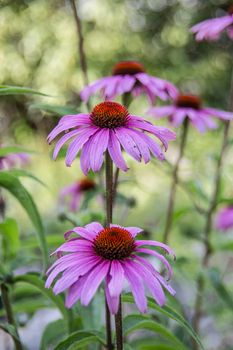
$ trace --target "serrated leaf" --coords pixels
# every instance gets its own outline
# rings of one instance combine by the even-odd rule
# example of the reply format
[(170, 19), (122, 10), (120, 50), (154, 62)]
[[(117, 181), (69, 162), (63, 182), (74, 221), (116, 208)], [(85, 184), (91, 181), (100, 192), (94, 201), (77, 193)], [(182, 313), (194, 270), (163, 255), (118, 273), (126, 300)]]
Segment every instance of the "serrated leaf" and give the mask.
[(16, 220), (15, 220), (11, 218), (5, 218), (4, 222), (0, 223), (0, 234), (2, 234), (3, 238), (3, 258), (4, 260), (15, 256), (20, 246), (19, 233), (18, 225), (17, 224)]
[[(202, 350), (204, 350), (204, 348), (200, 340), (198, 335), (195, 332), (191, 326), (177, 311), (170, 307), (166, 305), (162, 307), (158, 306), (152, 298), (148, 298), (148, 307), (155, 310), (160, 313), (174, 320), (178, 323), (183, 327), (185, 328), (185, 329), (199, 345)], [(123, 295), (122, 300), (125, 302), (133, 303), (134, 305), (134, 299), (131, 295), (125, 294), (127, 295)]]
[(1, 85), (0, 86), (0, 95), (22, 95), (34, 94), (44, 96), (50, 96), (46, 94), (30, 88), (17, 86)]
[(30, 105), (31, 110), (32, 109), (37, 109), (41, 110), (45, 112), (51, 113), (56, 115), (59, 116), (69, 115), (78, 114), (77, 108), (74, 106), (64, 106), (45, 104), (34, 104)]
[(26, 211), (34, 226), (36, 230), (42, 253), (44, 265), (44, 267), (48, 265), (48, 251), (46, 242), (44, 229), (42, 223), (38, 210), (31, 196), (18, 179), (18, 178), (6, 171), (0, 171), (0, 186), (8, 190), (20, 203)]
[(60, 296), (56, 296), (50, 289), (46, 289), (44, 285), (45, 284), (44, 280), (42, 280), (40, 276), (35, 274), (24, 274), (26, 275), (21, 275), (13, 277), (13, 282), (15, 283), (20, 282), (27, 283), (33, 286), (41, 291), (43, 295), (44, 295), (50, 299), (58, 308), (61, 312), (63, 316), (67, 323), (69, 330), (71, 327), (71, 312), (67, 309), (65, 308), (63, 300)]
[(72, 350), (79, 349), (91, 343), (96, 342), (104, 345), (105, 341), (102, 333), (90, 330), (91, 331), (78, 331), (73, 333), (57, 345), (54, 350), (68, 350), (66, 349)]
[(180, 350), (182, 349), (186, 349), (185, 345), (165, 327), (161, 324), (142, 315), (128, 315), (124, 320), (123, 324), (125, 335), (127, 335), (130, 333), (140, 329), (146, 329), (156, 333), (161, 336), (167, 339), (178, 346)]

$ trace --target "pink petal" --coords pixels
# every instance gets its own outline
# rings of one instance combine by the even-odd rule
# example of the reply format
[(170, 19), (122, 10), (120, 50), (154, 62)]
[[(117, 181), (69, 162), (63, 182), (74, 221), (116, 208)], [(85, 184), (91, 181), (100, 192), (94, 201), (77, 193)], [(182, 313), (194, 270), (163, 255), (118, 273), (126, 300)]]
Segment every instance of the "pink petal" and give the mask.
[(137, 146), (132, 138), (128, 135), (128, 131), (126, 128), (122, 127), (120, 128), (116, 128), (115, 131), (117, 137), (122, 146), (128, 154), (129, 154), (136, 160), (140, 162), (141, 160), (141, 155), (139, 151)]
[(112, 297), (119, 297), (122, 291), (124, 279), (124, 270), (121, 265), (117, 260), (113, 260), (111, 263), (110, 274), (111, 278), (109, 283), (108, 284), (109, 292)]
[(108, 149), (110, 155), (113, 161), (116, 165), (119, 168), (124, 171), (127, 171), (128, 169), (127, 165), (126, 164), (122, 155), (120, 143), (118, 140), (116, 135), (114, 131), (112, 130), (110, 130), (110, 136), (109, 140)]
[(97, 132), (90, 138), (89, 143), (91, 144), (90, 151), (90, 165), (93, 171), (95, 172), (99, 171), (103, 163), (103, 153), (105, 152), (108, 145), (109, 135), (109, 129), (101, 129)]
[(137, 240), (136, 242), (136, 246), (140, 246), (149, 245), (159, 247), (165, 250), (166, 252), (174, 257), (175, 257), (175, 254), (173, 250), (167, 245), (163, 243), (157, 241), (149, 240)]

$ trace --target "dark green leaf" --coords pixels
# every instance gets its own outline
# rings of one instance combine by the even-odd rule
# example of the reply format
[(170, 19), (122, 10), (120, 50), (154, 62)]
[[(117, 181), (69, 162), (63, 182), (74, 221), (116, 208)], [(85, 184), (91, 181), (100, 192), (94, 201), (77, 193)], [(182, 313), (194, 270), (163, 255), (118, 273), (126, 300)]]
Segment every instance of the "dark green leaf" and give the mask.
[(0, 174), (0, 186), (6, 189), (14, 196), (15, 196), (24, 208), (35, 227), (38, 235), (38, 238), (43, 256), (44, 265), (47, 266), (48, 264), (48, 252), (43, 225), (37, 208), (31, 196), (18, 179), (18, 178), (14, 176), (9, 172), (1, 171)]
[(56, 305), (63, 315), (63, 316), (67, 323), (69, 329), (71, 326), (71, 314), (68, 309), (65, 308), (63, 300), (60, 296), (55, 296), (51, 289), (46, 289), (44, 285), (45, 284), (44, 280), (41, 279), (41, 277), (34, 274), (27, 274), (25, 275), (21, 275), (14, 277), (13, 281), (14, 283), (21, 282), (27, 283), (31, 285), (40, 290), (42, 294), (43, 294), (47, 297)]
[(83, 330), (72, 333), (69, 337), (68, 337), (62, 341), (56, 346), (54, 350), (68, 350), (66, 349), (73, 350), (78, 349), (83, 347), (88, 344), (95, 342), (96, 342), (100, 343), (104, 345), (105, 342), (103, 334), (100, 332), (92, 331), (81, 331)]
[(0, 223), (0, 234), (2, 234), (3, 238), (3, 258), (6, 259), (11, 258), (16, 255), (17, 252), (20, 246), (19, 233), (18, 225), (17, 224), (16, 220), (15, 220), (11, 218), (7, 218), (3, 221), (5, 222)]
[(124, 319), (124, 323), (123, 323), (125, 335), (140, 329), (146, 329), (156, 333), (161, 336), (167, 339), (176, 345), (180, 349), (186, 349), (186, 348), (177, 337), (172, 334), (168, 329), (161, 324), (142, 315), (129, 315)]
[(25, 87), (13, 86), (4, 85), (0, 85), (0, 95), (17, 95), (21, 94), (25, 95), (30, 94), (34, 94), (44, 96), (50, 96), (48, 95), (40, 92), (30, 88)]
[(53, 322), (49, 323), (45, 329), (41, 338), (40, 349), (41, 350), (47, 350), (51, 344), (54, 344), (55, 340), (57, 343), (57, 340), (64, 336), (66, 331), (66, 326), (64, 320), (60, 319)]
[(46, 112), (54, 114), (58, 116), (70, 115), (74, 114), (78, 114), (77, 108), (74, 106), (64, 106), (45, 104), (34, 104), (30, 105), (31, 110), (32, 109), (38, 109), (43, 111)]
[(21, 147), (15, 146), (11, 146), (7, 147), (1, 147), (0, 150), (0, 157), (6, 156), (6, 155), (14, 153), (32, 153), (32, 152), (28, 150)]
[[(198, 336), (188, 322), (177, 312), (172, 308), (166, 305), (162, 307), (158, 306), (152, 298), (148, 298), (148, 307), (155, 310), (160, 313), (174, 320), (180, 324), (181, 326), (185, 328), (185, 329), (199, 345), (202, 350), (204, 350), (203, 346)], [(127, 294), (123, 296), (122, 300), (125, 302), (134, 303), (134, 300), (132, 296)]]
[(15, 340), (19, 340), (19, 338), (16, 331), (14, 326), (10, 324), (6, 324), (0, 323), (0, 329), (1, 329), (12, 336), (12, 338), (17, 339)]
[(208, 271), (208, 275), (211, 282), (216, 291), (221, 298), (223, 302), (225, 302), (229, 308), (230, 307), (233, 311), (233, 297), (224, 285), (222, 281), (221, 280), (219, 271), (217, 269), (213, 268)]
[(17, 177), (28, 177), (36, 181), (45, 187), (47, 187), (45, 183), (43, 182), (38, 178), (29, 172), (25, 170), (21, 169), (12, 169), (8, 172), (13, 175)]

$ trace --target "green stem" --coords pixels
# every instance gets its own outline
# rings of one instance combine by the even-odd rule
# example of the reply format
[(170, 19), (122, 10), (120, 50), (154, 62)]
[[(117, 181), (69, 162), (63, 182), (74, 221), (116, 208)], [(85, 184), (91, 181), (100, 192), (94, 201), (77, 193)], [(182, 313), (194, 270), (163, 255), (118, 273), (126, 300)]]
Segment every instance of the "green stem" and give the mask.
[[(109, 227), (112, 222), (113, 197), (113, 162), (107, 150), (106, 154), (105, 163), (105, 170), (106, 192), (106, 226)], [(112, 342), (111, 327), (111, 315), (108, 307), (106, 295), (105, 298), (106, 320), (106, 334), (107, 348), (108, 350), (112, 350), (114, 347)]]
[(14, 317), (13, 312), (10, 301), (10, 299), (8, 291), (8, 287), (3, 283), (1, 285), (1, 296), (3, 305), (6, 312), (7, 319), (8, 323), (14, 327), (17, 337), (12, 337), (15, 345), (15, 349), (18, 350), (23, 350), (23, 347), (20, 340), (16, 324)]
[(180, 164), (184, 154), (184, 151), (187, 139), (188, 129), (188, 119), (186, 118), (183, 124), (183, 131), (182, 133), (180, 146), (179, 153), (172, 175), (172, 180), (170, 192), (169, 197), (168, 207), (167, 211), (165, 227), (163, 238), (163, 243), (168, 243), (172, 226), (173, 220), (173, 216), (175, 200), (176, 192), (177, 185), (179, 181), (178, 175)]

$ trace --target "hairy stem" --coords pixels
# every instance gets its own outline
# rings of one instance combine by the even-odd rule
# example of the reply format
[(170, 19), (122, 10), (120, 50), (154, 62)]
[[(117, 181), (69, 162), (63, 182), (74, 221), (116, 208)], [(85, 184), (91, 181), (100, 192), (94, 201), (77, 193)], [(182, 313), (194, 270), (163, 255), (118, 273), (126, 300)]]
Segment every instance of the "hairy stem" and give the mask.
[[(112, 222), (113, 197), (113, 162), (107, 150), (106, 154), (105, 163), (105, 173), (106, 179), (105, 177), (106, 185), (106, 226), (109, 227)], [(108, 350), (112, 350), (114, 347), (112, 342), (111, 327), (111, 315), (108, 307), (106, 295), (105, 297), (106, 319), (106, 332), (107, 348)]]
[(119, 304), (119, 308), (117, 314), (115, 316), (115, 322), (116, 338), (116, 342), (117, 350), (123, 350), (123, 344), (122, 321), (122, 311), (121, 298), (120, 296)]
[(166, 218), (165, 228), (164, 232), (163, 241), (164, 243), (168, 243), (172, 226), (175, 200), (176, 192), (176, 188), (179, 181), (178, 176), (179, 169), (180, 163), (183, 157), (187, 138), (188, 130), (188, 119), (186, 118), (183, 124), (183, 129), (182, 133), (180, 146), (179, 153), (172, 175), (172, 181), (170, 190), (168, 206)]
[(3, 282), (1, 285), (1, 295), (3, 306), (5, 310), (7, 318), (8, 323), (14, 327), (16, 334), (17, 337), (12, 337), (15, 345), (15, 349), (18, 350), (23, 350), (23, 347), (20, 340), (14, 317), (9, 295), (8, 288)]
[(70, 0), (71, 6), (73, 10), (74, 17), (76, 25), (78, 37), (78, 46), (79, 52), (80, 64), (83, 75), (84, 84), (87, 85), (88, 85), (87, 65), (86, 57), (84, 49), (84, 38), (82, 32), (82, 26), (81, 21), (79, 17), (75, 0)]

